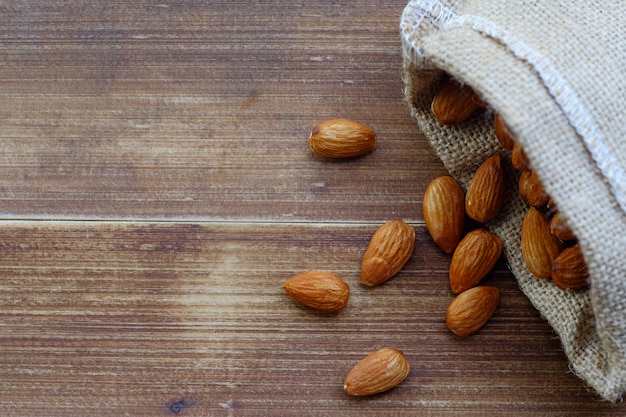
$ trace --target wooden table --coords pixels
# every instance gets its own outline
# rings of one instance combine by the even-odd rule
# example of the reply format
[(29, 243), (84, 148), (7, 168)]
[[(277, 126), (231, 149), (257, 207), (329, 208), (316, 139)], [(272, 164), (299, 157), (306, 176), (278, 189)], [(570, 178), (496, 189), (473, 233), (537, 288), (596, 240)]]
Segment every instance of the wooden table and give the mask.
[[(0, 214), (0, 414), (4, 416), (381, 416), (622, 416), (626, 409), (599, 401), (569, 369), (558, 339), (521, 292), (502, 260), (486, 282), (499, 287), (503, 297), (494, 317), (479, 333), (462, 340), (446, 329), (444, 315), (452, 296), (446, 279), (449, 257), (435, 247), (424, 227), (420, 200), (429, 181), (445, 172), (407, 112), (402, 91), (399, 19), (406, 0), (325, 2), (220, 0), (104, 1), (19, 0), (0, 2)], [(382, 222), (397, 216), (417, 228), (417, 250), (404, 270), (385, 285), (370, 289), (359, 284), (360, 261), (371, 235)], [(373, 398), (355, 399), (344, 394), (343, 376), (364, 355), (386, 345), (404, 350), (413, 369), (399, 387)], [(374, 154), (346, 161), (330, 161), (313, 155), (306, 144), (310, 130), (316, 123), (332, 117), (355, 118), (376, 130), (380, 143)], [(287, 297), (280, 285), (293, 274), (316, 268), (340, 274), (352, 286), (350, 305), (337, 315), (320, 314), (300, 306)]]

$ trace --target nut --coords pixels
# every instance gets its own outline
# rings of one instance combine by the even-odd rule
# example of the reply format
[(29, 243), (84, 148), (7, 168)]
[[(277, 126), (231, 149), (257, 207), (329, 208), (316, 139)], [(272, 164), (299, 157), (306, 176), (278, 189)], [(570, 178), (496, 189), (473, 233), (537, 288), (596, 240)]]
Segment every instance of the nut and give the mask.
[(327, 312), (335, 312), (344, 308), (348, 303), (350, 291), (349, 286), (338, 276), (327, 272), (317, 271), (310, 271), (297, 274), (284, 283), (283, 287), (289, 296), (300, 303), (311, 308)]
[(361, 282), (367, 285), (372, 286), (380, 285), (398, 273), (410, 258), (413, 252), (415, 244), (415, 229), (400, 219), (395, 219), (387, 222), (378, 228), (372, 237), (363, 258), (361, 270)]
[(589, 272), (586, 264), (579, 244), (577, 244), (563, 250), (555, 260), (552, 267), (552, 280), (560, 289), (579, 289), (587, 286), (589, 279)]
[(552, 198), (550, 198), (546, 205), (547, 210), (551, 213), (554, 214), (558, 213), (558, 208), (555, 202)]
[(519, 141), (515, 141), (511, 153), (511, 162), (514, 168), (519, 171), (527, 171), (531, 170), (531, 166), (527, 156), (523, 148), (519, 143)]
[(464, 226), (465, 213), (464, 202), (465, 198), (463, 190), (457, 181), (450, 176), (442, 176), (433, 180), (426, 189), (423, 199), (423, 214), (427, 230), (428, 230), (435, 243), (446, 253), (452, 253), (460, 241)]
[(519, 183), (519, 192), (522, 199), (525, 202), (529, 205), (535, 207), (540, 207), (546, 205), (550, 198), (544, 189), (542, 184), (535, 170), (524, 171), (520, 174)]
[(577, 239), (576, 235), (572, 231), (567, 224), (560, 213), (556, 213), (552, 218), (550, 224), (550, 229), (553, 235), (560, 239), (564, 241), (572, 241)]
[(431, 110), (436, 119), (442, 124), (446, 125), (461, 123), (470, 117), (478, 107), (476, 96), (472, 88), (454, 79), (450, 79), (441, 87), (435, 95), (431, 105)]
[(449, 270), (449, 278), (452, 291), (457, 294), (467, 290), (475, 286), (492, 270), (500, 256), (502, 251), (502, 241), (493, 233), (483, 228), (470, 231), (460, 242), (453, 254)]
[(348, 119), (331, 119), (321, 123), (312, 129), (309, 139), (309, 146), (316, 154), (327, 157), (334, 158), (344, 158), (360, 156), (372, 152), (376, 146), (376, 135), (374, 131), (360, 122)]
[(507, 124), (506, 124), (498, 112), (494, 113), (494, 126), (495, 134), (501, 145), (505, 151), (512, 151), (515, 141), (514, 136)]
[(478, 108), (483, 109), (487, 109), (489, 106), (487, 102), (477, 93), (474, 90), (474, 93), (472, 99)]
[(547, 215), (532, 206), (525, 215), (522, 222), (521, 241), (522, 256), (529, 271), (535, 276), (542, 279), (551, 277), (552, 272), (552, 264), (563, 248), (562, 242), (551, 233), (550, 228), (550, 220)]
[(467, 190), (465, 202), (465, 210), (468, 217), (480, 222), (486, 222), (494, 219), (500, 212), (504, 203), (506, 190), (504, 167), (500, 155), (497, 154), (484, 161), (476, 171)]
[(500, 297), (500, 292), (496, 287), (488, 286), (477, 286), (461, 293), (452, 301), (448, 308), (446, 318), (446, 323), (450, 330), (459, 336), (468, 336), (474, 333), (484, 326), (491, 317), (498, 305)]
[(384, 348), (371, 353), (358, 362), (348, 373), (344, 382), (344, 390), (349, 394), (355, 396), (367, 396), (383, 392), (395, 387), (403, 381), (408, 376), (410, 369), (409, 363), (404, 354), (400, 350), (392, 348)]

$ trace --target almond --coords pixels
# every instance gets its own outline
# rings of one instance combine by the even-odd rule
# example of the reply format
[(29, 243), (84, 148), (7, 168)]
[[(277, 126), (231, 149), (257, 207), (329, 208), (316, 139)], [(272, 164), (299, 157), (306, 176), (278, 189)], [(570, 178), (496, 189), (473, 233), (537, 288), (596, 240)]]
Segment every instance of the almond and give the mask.
[(362, 123), (348, 119), (332, 119), (323, 122), (314, 127), (311, 132), (309, 139), (309, 146), (316, 154), (327, 157), (334, 158), (348, 158), (363, 155), (372, 152), (376, 146), (376, 135), (374, 131)]
[(522, 256), (529, 271), (535, 276), (542, 279), (550, 277), (552, 272), (552, 264), (563, 248), (562, 242), (551, 233), (550, 228), (550, 220), (547, 215), (532, 206), (525, 215), (522, 222), (521, 239)]
[(514, 136), (507, 124), (506, 124), (498, 112), (494, 113), (494, 126), (495, 134), (501, 145), (505, 151), (512, 151), (515, 141)]
[(495, 234), (484, 228), (480, 228), (469, 232), (460, 242), (453, 254), (449, 270), (449, 278), (452, 291), (456, 294), (463, 292), (476, 285), (493, 269), (501, 254), (502, 250), (502, 241)]
[(383, 392), (395, 387), (401, 383), (408, 375), (410, 371), (410, 367), (408, 361), (405, 356), (400, 350), (392, 348), (384, 348), (371, 353), (358, 362), (348, 373), (344, 382), (344, 390), (349, 394), (355, 396), (368, 396)]
[(398, 218), (387, 222), (378, 228), (372, 237), (363, 258), (361, 270), (361, 282), (367, 285), (372, 286), (380, 285), (398, 273), (410, 258), (413, 252), (415, 244), (415, 232), (414, 228)]
[(564, 241), (572, 241), (577, 239), (576, 235), (572, 231), (567, 224), (560, 213), (556, 213), (552, 218), (550, 224), (550, 229), (553, 235), (560, 239)]
[(497, 217), (501, 210), (504, 203), (506, 190), (505, 173), (500, 155), (497, 154), (484, 161), (474, 174), (466, 193), (465, 204), (465, 208), (467, 216), (479, 222), (487, 222)]
[(586, 287), (589, 282), (589, 272), (586, 264), (579, 244), (575, 245), (565, 249), (558, 255), (553, 264), (551, 277), (554, 283), (561, 289), (578, 289)]
[(300, 303), (311, 308), (327, 312), (335, 312), (344, 308), (348, 303), (350, 292), (349, 286), (339, 277), (331, 273), (319, 271), (312, 271), (297, 274), (284, 283), (283, 287), (289, 296)]
[(557, 206), (555, 202), (551, 197), (546, 205), (546, 207), (551, 214), (555, 214), (559, 211)]
[(535, 170), (530, 171), (524, 171), (520, 174), (519, 183), (519, 192), (522, 199), (528, 205), (535, 207), (540, 207), (546, 205), (550, 198), (544, 189), (542, 184)]
[(435, 95), (431, 105), (431, 110), (436, 119), (442, 124), (446, 125), (461, 123), (470, 117), (478, 107), (476, 100), (477, 97), (471, 87), (454, 79), (449, 79), (438, 91)]
[(450, 176), (442, 176), (433, 180), (426, 189), (423, 199), (423, 214), (427, 230), (428, 230), (435, 243), (446, 253), (452, 253), (460, 241), (464, 226), (465, 213), (464, 202), (465, 198), (463, 190), (458, 182)]
[(448, 328), (458, 336), (468, 336), (474, 333), (484, 326), (494, 313), (498, 305), (500, 297), (500, 293), (497, 288), (490, 286), (477, 286), (461, 293), (452, 301), (447, 310), (446, 321)]
[(511, 162), (514, 168), (519, 171), (527, 171), (531, 170), (531, 166), (527, 156), (524, 150), (519, 141), (515, 141), (511, 153)]
[(477, 93), (474, 90), (472, 99), (478, 108), (483, 109), (487, 109), (489, 106), (487, 102)]

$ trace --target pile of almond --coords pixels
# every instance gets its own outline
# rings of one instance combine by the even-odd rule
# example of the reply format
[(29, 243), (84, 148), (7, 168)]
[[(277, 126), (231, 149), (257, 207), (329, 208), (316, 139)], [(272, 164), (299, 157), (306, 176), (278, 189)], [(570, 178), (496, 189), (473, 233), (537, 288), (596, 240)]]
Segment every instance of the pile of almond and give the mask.
[[(504, 151), (503, 155), (509, 154), (511, 164), (519, 173), (519, 194), (529, 208), (523, 220), (521, 234), (522, 257), (529, 271), (539, 279), (550, 279), (560, 288), (573, 290), (587, 287), (589, 275), (577, 238), (562, 219), (529, 161), (519, 142), (497, 112), (493, 112), (494, 131)], [(459, 185), (450, 177), (435, 179), (424, 195), (424, 216), (427, 227), (435, 242), (447, 253), (453, 253), (450, 269), (450, 279), (453, 292), (461, 292), (481, 281), (477, 277), (484, 274), (502, 247), (490, 242), (498, 238), (483, 233), (483, 237), (473, 239), (483, 245), (481, 250), (475, 242), (474, 259), (469, 265), (464, 261), (460, 267), (456, 257), (466, 258), (456, 253), (466, 251), (462, 242), (475, 232), (470, 232), (457, 246), (463, 215), (460, 208), (463, 192)], [(502, 165), (505, 159), (502, 155), (496, 154), (487, 159), (478, 169), (471, 180), (464, 197), (464, 207), (466, 216), (483, 224), (499, 216), (504, 200), (505, 173)], [(435, 95), (431, 107), (434, 117), (443, 125), (463, 123), (478, 110), (491, 111), (488, 106), (469, 86), (454, 79), (448, 79)], [(480, 268), (480, 274), (466, 272)], [(459, 280), (472, 285), (460, 285)], [(445, 213), (453, 213), (447, 219)]]
[(484, 227), (479, 227), (463, 235), (466, 216), (481, 223), (491, 220), (498, 216), (504, 202), (505, 190), (505, 180), (501, 156), (495, 155), (486, 160), (475, 173), (466, 194), (457, 181), (448, 175), (434, 179), (428, 186), (423, 197), (423, 213), (426, 226), (434, 241), (444, 252), (452, 254), (449, 270), (449, 279), (451, 290), (457, 296), (447, 308), (446, 323), (452, 332), (460, 336), (468, 336), (479, 330), (491, 317), (498, 305), (500, 297), (499, 290), (492, 286), (478, 285), (492, 270), (500, 257), (503, 245), (499, 237)]

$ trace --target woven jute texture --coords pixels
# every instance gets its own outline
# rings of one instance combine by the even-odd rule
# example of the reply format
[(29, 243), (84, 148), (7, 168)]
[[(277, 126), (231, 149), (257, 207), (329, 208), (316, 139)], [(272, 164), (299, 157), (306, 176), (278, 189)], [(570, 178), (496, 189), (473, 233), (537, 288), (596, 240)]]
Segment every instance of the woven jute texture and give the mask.
[[(590, 288), (582, 291), (560, 290), (548, 279), (538, 280), (527, 270), (521, 255), (521, 221), (528, 208), (519, 197), (517, 187), (518, 173), (510, 169), (507, 201), (503, 213), (487, 226), (503, 240), (505, 257), (522, 290), (559, 336), (573, 372), (592, 390), (608, 401), (619, 401), (626, 390), (626, 24), (626, 3), (619, 0), (441, 0), (413, 0), (408, 3), (402, 15), (400, 26), (404, 57), (404, 76), (406, 99), (412, 115), (449, 173), (466, 188), (475, 170), (489, 156), (499, 152), (507, 159), (493, 132), (493, 111), (499, 112), (519, 140), (548, 192), (579, 241), (590, 272)], [(490, 106), (491, 110), (477, 113), (461, 125), (443, 126), (433, 118), (430, 108), (434, 93), (448, 75), (471, 86)]]

